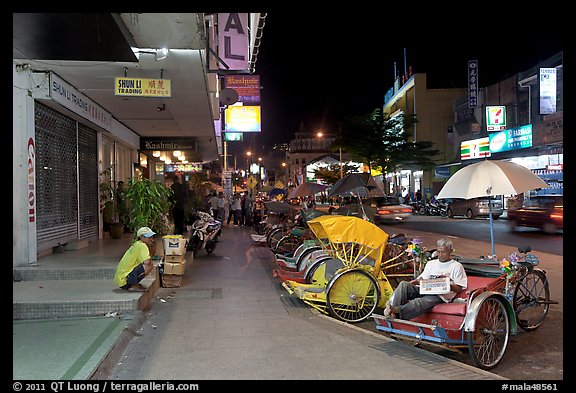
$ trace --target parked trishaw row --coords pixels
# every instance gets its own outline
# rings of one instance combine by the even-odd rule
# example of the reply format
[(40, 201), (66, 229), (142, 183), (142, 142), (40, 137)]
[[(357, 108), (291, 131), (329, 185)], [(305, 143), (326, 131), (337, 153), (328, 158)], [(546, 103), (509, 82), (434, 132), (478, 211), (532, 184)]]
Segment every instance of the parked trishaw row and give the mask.
[[(394, 337), (437, 345), (454, 351), (467, 350), (476, 365), (484, 369), (493, 369), (502, 360), (511, 335), (516, 334), (518, 326), (527, 331), (535, 330), (544, 322), (551, 304), (549, 286), (545, 271), (536, 267), (539, 262), (528, 246), (500, 261), (488, 258), (467, 258), (455, 256), (464, 266), (468, 277), (468, 287), (457, 295), (452, 302), (437, 305), (428, 312), (408, 321), (380, 314), (400, 280), (412, 280), (422, 272), (426, 263), (434, 254), (434, 250), (426, 250), (419, 239), (409, 239), (404, 235), (390, 236), (375, 224), (359, 217), (328, 214), (312, 209), (303, 209), (290, 220), (275, 220), (274, 224), (269, 223), (263, 234), (251, 234), (254, 241), (268, 246), (273, 252), (276, 265), (272, 273), (289, 293), (295, 295), (309, 306), (344, 322), (357, 323), (373, 318), (376, 329)], [(277, 241), (271, 240), (270, 234), (275, 234)]]

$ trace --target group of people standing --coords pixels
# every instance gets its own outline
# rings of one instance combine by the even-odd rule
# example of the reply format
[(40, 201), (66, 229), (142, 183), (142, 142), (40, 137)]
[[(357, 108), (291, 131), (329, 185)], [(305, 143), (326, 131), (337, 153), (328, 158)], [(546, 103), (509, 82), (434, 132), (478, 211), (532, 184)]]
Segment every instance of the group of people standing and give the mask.
[(229, 212), (227, 220), (227, 224), (229, 225), (232, 218), (233, 218), (233, 224), (236, 226), (245, 226), (249, 225), (251, 221), (252, 207), (252, 200), (251, 195), (247, 194), (240, 195), (239, 193), (235, 193), (229, 197)]
[(220, 193), (213, 192), (209, 198), (207, 204), (214, 218), (224, 222), (225, 218), (228, 226), (232, 220), (234, 226), (246, 226), (250, 224), (250, 219), (252, 212), (252, 198), (250, 194), (246, 194), (240, 195), (239, 193), (235, 193), (228, 198), (228, 210), (229, 212), (226, 220), (225, 214), (226, 208), (225, 210), (226, 203), (223, 192), (218, 192)]

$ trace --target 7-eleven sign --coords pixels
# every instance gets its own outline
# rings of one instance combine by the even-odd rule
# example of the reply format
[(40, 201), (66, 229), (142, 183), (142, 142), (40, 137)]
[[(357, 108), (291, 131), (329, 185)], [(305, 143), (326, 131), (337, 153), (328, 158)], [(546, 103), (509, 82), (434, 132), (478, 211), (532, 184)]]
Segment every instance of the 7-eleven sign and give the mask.
[(487, 131), (498, 131), (506, 129), (506, 106), (486, 106)]

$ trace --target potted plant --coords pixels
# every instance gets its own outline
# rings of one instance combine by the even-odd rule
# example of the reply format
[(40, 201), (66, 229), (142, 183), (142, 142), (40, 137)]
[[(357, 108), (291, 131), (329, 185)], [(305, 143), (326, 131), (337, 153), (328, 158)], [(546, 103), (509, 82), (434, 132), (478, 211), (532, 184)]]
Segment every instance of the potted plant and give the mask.
[(104, 229), (109, 231), (112, 238), (117, 239), (121, 238), (124, 231), (124, 227), (126, 223), (127, 215), (127, 211), (124, 194), (123, 182), (115, 183), (111, 178), (111, 169), (107, 169), (102, 172), (102, 180), (100, 184), (100, 190), (101, 200), (103, 204), (103, 215)]
[(124, 192), (127, 208), (127, 224), (130, 230), (136, 232), (141, 226), (148, 226), (155, 232), (159, 234), (167, 234), (169, 230), (168, 219), (168, 214), (171, 207), (170, 197), (172, 194), (172, 190), (156, 180), (150, 180), (142, 176), (130, 178)]

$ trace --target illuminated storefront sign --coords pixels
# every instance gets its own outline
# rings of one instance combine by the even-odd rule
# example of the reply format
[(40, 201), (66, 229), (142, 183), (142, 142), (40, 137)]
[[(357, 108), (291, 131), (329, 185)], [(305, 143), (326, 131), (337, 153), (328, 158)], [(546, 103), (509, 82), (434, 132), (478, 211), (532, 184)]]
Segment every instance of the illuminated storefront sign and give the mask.
[(243, 139), (243, 133), (239, 132), (225, 132), (224, 135), (226, 141), (242, 141)]
[(487, 131), (497, 131), (506, 129), (506, 106), (486, 106), (486, 115)]
[(249, 48), (248, 25), (248, 13), (218, 13), (218, 55), (224, 61), (225, 65), (220, 63), (218, 64), (221, 69), (230, 70), (248, 70), (248, 56)]
[(261, 121), (260, 106), (229, 106), (225, 111), (225, 132), (261, 132)]
[(115, 78), (115, 95), (120, 96), (151, 97), (171, 97), (171, 80), (163, 79), (152, 79), (130, 78)]
[(471, 140), (461, 142), (461, 160), (469, 159), (491, 157), (489, 146), (489, 137), (484, 137), (486, 138), (482, 138)]
[(489, 134), (489, 140), (490, 152), (494, 153), (518, 149), (532, 147), (532, 125), (530, 124), (524, 126)]
[(260, 80), (259, 75), (227, 75), (225, 78), (225, 87), (233, 89), (238, 93), (238, 101), (243, 103), (245, 105), (258, 105), (260, 102)]
[(540, 79), (539, 77), (540, 85), (540, 114), (544, 115), (548, 114), (552, 114), (556, 112), (556, 87), (557, 81), (556, 68), (540, 68)]

